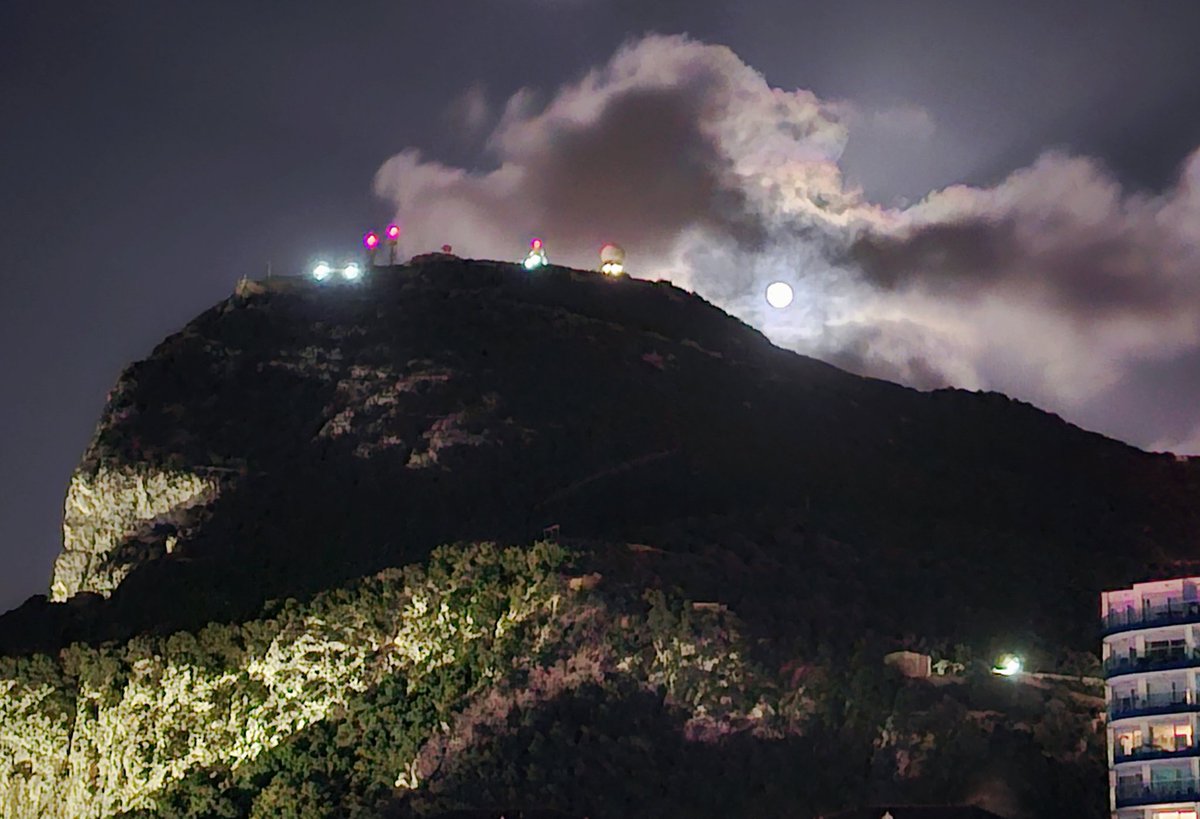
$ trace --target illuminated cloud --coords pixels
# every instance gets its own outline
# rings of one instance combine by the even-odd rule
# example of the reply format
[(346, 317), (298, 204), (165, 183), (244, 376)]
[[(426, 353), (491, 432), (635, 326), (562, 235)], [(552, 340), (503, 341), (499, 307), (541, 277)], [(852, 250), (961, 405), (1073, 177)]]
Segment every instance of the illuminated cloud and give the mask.
[[(539, 102), (537, 93), (524, 88), (509, 98), (486, 144), (494, 165), (484, 172), (445, 166), (408, 149), (389, 160), (377, 173), (376, 192), (394, 202), (406, 228), (402, 244), (412, 254), (449, 242), (468, 256), (517, 259), (533, 234), (543, 236), (555, 262), (595, 268), (602, 243), (617, 239), (629, 252), (627, 268), (635, 276), (672, 279), (761, 328), (777, 342), (856, 371), (926, 388), (949, 385), (1003, 391), (1137, 444), (1200, 452), (1200, 169), (1200, 153), (1187, 163), (1176, 186), (1158, 196), (1127, 192), (1101, 167), (1089, 159), (1050, 153), (990, 189), (952, 185), (909, 207), (874, 204), (845, 180), (840, 160), (853, 133), (875, 143), (927, 137), (936, 126), (921, 109), (864, 110), (844, 101), (823, 101), (808, 91), (775, 88), (727, 48), (678, 37), (649, 36), (622, 46), (609, 62)], [(797, 297), (784, 311), (767, 306), (764, 289), (772, 281), (787, 281)], [(480, 108), (467, 98), (463, 111)]]

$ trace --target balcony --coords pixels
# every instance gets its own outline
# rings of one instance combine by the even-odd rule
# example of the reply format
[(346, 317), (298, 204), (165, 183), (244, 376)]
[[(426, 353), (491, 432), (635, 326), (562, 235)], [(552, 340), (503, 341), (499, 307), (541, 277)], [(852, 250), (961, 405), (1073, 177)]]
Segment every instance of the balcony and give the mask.
[(1107, 616), (1102, 618), (1102, 634), (1106, 636), (1122, 632), (1168, 625), (1200, 623), (1200, 601), (1188, 601), (1177, 600), (1169, 601), (1163, 606), (1144, 608), (1140, 610), (1131, 608), (1123, 610), (1111, 611)]
[(1110, 719), (1200, 711), (1200, 696), (1186, 691), (1162, 693), (1115, 698), (1109, 703), (1109, 715)]
[(1200, 801), (1200, 784), (1195, 777), (1183, 777), (1147, 783), (1137, 782), (1118, 783), (1116, 790), (1116, 804), (1118, 808), (1134, 806), (1178, 802), (1191, 802)]
[(1149, 652), (1141, 656), (1133, 653), (1109, 657), (1104, 663), (1104, 677), (1109, 678), (1134, 673), (1194, 667), (1200, 667), (1200, 649), (1191, 649), (1181, 648), (1172, 650)]
[(1122, 753), (1122, 749), (1117, 748), (1114, 757), (1114, 764), (1138, 761), (1151, 761), (1155, 760), (1185, 758), (1196, 756), (1200, 756), (1200, 746), (1194, 745), (1184, 746), (1171, 750), (1151, 745), (1147, 745), (1131, 749), (1130, 753)]

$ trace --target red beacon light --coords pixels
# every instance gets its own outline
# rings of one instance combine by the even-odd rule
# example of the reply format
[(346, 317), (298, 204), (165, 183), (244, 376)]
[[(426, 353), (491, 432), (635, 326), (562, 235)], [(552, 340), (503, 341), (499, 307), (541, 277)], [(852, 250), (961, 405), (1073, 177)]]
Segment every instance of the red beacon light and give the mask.
[(401, 231), (398, 225), (392, 224), (386, 230), (386, 236), (389, 241), (397, 241), (400, 235)]
[(363, 243), (366, 249), (373, 251), (378, 247), (380, 241), (378, 235), (373, 232), (368, 232), (363, 239)]
[(547, 255), (542, 242), (541, 238), (534, 238), (530, 243), (531, 249), (524, 260), (522, 265), (528, 270), (534, 270), (549, 264)]

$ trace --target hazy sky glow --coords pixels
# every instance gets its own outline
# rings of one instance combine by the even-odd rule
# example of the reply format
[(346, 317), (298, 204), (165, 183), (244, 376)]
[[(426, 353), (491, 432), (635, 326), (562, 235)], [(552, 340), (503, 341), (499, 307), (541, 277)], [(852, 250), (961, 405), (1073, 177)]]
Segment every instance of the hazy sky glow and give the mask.
[[(1199, 4), (1179, 3), (873, 0), (809, 6), (789, 0), (569, 0), (454, 0), (436, 5), (366, 0), (345, 9), (303, 0), (286, 4), (9, 0), (0, 7), (0, 243), (4, 288), (0, 302), (0, 609), (45, 589), (59, 534), (64, 489), (119, 369), (229, 292), (238, 276), (301, 272), (319, 257), (340, 257), (399, 212), (412, 252), (453, 244), (459, 252), (518, 259), (532, 234), (545, 237), (552, 260), (592, 266), (603, 241), (621, 242), (633, 274), (671, 278), (758, 325), (778, 342), (854, 369), (925, 388), (945, 384), (1002, 390), (1137, 445), (1200, 452), (1200, 164)], [(784, 311), (766, 307), (764, 286), (775, 279), (792, 283), (796, 300)]]

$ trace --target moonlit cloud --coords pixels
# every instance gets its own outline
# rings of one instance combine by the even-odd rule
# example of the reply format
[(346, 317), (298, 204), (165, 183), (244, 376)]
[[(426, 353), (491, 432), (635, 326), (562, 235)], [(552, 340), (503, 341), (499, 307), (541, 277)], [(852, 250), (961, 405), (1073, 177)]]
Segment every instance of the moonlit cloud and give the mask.
[[(826, 101), (805, 90), (775, 88), (727, 48), (678, 37), (649, 36), (622, 46), (609, 62), (539, 102), (537, 93), (522, 89), (509, 99), (487, 141), (492, 167), (481, 171), (445, 166), (408, 149), (389, 160), (377, 173), (376, 191), (394, 202), (405, 225), (405, 249), (414, 254), (449, 242), (467, 256), (516, 258), (530, 235), (544, 236), (554, 262), (594, 268), (601, 243), (617, 239), (627, 250), (633, 275), (673, 280), (761, 328), (777, 342), (859, 372), (926, 388), (945, 386), (999, 390), (1061, 413), (1071, 420), (1144, 446), (1200, 452), (1200, 152), (1187, 162), (1175, 187), (1155, 195), (1124, 191), (1104, 168), (1087, 158), (1050, 153), (991, 188), (949, 186), (910, 206), (876, 204), (845, 180), (840, 159), (855, 133), (874, 142), (927, 138), (937, 125), (917, 107), (868, 111), (845, 101)], [(791, 283), (797, 299), (784, 311), (765, 303), (765, 286), (776, 279)]]

